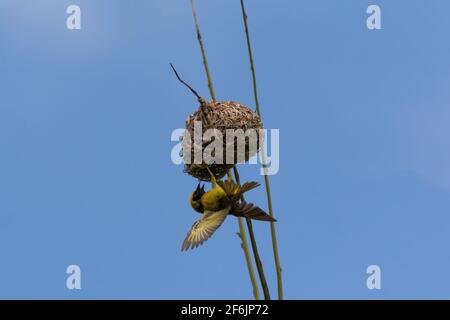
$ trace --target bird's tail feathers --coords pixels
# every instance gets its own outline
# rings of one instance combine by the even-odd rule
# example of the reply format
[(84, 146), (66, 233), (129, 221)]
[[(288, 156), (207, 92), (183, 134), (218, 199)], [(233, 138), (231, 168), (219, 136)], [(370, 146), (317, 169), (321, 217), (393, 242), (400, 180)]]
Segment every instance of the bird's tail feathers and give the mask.
[(244, 201), (240, 201), (233, 206), (232, 210), (232, 214), (236, 215), (235, 216), (247, 218), (255, 220), (263, 221), (276, 222), (276, 219), (275, 219), (260, 208), (252, 203), (248, 203)]

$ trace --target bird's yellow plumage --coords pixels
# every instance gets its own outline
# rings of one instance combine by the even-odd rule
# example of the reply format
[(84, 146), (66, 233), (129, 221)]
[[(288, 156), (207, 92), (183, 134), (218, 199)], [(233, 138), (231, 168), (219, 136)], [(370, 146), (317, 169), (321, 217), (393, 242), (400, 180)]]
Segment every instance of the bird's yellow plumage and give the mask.
[(225, 192), (220, 186), (216, 186), (216, 187), (207, 192), (202, 196), (200, 201), (204, 209), (210, 211), (217, 211), (222, 209), (230, 204), (230, 202)]

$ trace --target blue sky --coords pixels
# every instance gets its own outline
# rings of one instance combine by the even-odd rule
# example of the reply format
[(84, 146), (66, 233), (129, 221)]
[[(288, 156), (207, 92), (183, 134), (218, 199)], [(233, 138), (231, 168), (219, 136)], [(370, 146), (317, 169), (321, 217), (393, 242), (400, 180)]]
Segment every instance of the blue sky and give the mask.
[[(201, 248), (184, 254), (180, 250), (181, 241), (197, 216), (188, 205), (187, 198), (197, 183), (170, 160), (172, 130), (183, 127), (185, 119), (198, 105), (192, 95), (176, 81), (167, 63), (173, 62), (181, 73), (204, 97), (208, 93), (188, 1), (0, 0), (0, 298), (135, 298), (139, 299), (202, 298), (250, 299), (252, 295), (245, 263), (236, 233), (238, 226), (233, 217)], [(450, 298), (449, 254), (450, 230), (450, 29), (449, 1), (404, 0), (398, 1), (332, 0), (284, 1), (249, 1), (247, 5), (265, 127), (280, 129), (280, 171), (271, 180), (286, 298), (366, 298)], [(254, 106), (239, 0), (197, 0), (197, 7), (217, 97)], [(277, 292), (268, 225), (255, 222), (255, 229), (272, 296)], [(366, 27), (366, 6), (375, 3), (382, 8), (382, 31), (369, 31)], [(74, 263), (82, 269), (82, 291), (67, 291), (65, 268)], [(82, 31), (66, 30), (66, 7), (76, 3), (82, 8)], [(382, 271), (382, 290), (366, 289), (366, 266), (378, 264)], [(257, 165), (240, 168), (242, 180), (262, 180)], [(248, 194), (248, 199), (266, 209), (263, 187)]]

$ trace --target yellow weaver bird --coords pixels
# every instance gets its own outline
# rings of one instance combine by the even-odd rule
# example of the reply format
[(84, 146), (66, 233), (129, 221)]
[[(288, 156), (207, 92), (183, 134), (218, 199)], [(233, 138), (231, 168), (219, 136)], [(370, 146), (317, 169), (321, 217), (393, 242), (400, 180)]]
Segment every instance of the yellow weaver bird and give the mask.
[(196, 248), (202, 244), (211, 237), (214, 232), (220, 227), (229, 214), (240, 217), (264, 221), (277, 221), (261, 209), (251, 203), (247, 203), (241, 200), (244, 193), (259, 186), (258, 182), (248, 182), (240, 186), (236, 184), (231, 180), (216, 182), (214, 178), (212, 190), (205, 192), (204, 187), (199, 184), (196, 189), (190, 196), (190, 203), (193, 209), (203, 215), (200, 219), (194, 223), (187, 235), (182, 245), (182, 251)]

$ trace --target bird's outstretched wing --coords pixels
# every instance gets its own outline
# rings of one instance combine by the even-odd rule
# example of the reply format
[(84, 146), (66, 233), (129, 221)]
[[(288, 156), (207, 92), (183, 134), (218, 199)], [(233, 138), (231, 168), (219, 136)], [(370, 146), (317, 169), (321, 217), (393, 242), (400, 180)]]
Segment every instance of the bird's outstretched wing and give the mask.
[(230, 211), (230, 207), (227, 207), (219, 211), (206, 211), (199, 220), (194, 223), (191, 229), (188, 233), (182, 245), (182, 251), (196, 248), (202, 244), (211, 237), (214, 232), (219, 228), (226, 218)]
[(248, 203), (244, 201), (240, 201), (234, 205), (231, 211), (232, 211), (233, 215), (246, 218), (263, 221), (271, 221), (275, 222), (277, 221), (260, 208), (252, 203)]

